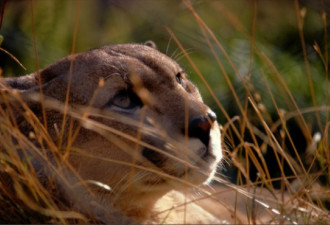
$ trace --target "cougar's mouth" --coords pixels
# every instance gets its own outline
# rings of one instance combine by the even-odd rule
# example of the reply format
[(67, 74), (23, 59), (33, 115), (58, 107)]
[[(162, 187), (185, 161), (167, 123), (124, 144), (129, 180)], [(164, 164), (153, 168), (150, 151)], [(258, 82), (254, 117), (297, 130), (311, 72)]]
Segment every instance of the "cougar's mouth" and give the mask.
[(207, 168), (209, 163), (213, 164), (216, 158), (214, 155), (210, 154), (208, 148), (204, 147), (199, 150), (198, 149), (198, 154), (196, 154), (188, 160), (188, 162), (195, 165), (195, 168), (191, 168), (190, 166), (186, 167), (182, 162), (175, 161), (175, 159), (170, 159), (166, 156), (161, 153), (154, 150), (147, 148), (142, 149), (142, 154), (147, 160), (167, 174), (170, 175), (177, 177), (182, 177), (187, 173), (189, 173), (192, 169), (196, 169), (201, 168), (202, 170), (206, 169), (205, 173), (209, 168)]
[(142, 155), (149, 161), (164, 172), (169, 175), (174, 176), (179, 178), (184, 176), (184, 174), (188, 171), (189, 173), (189, 168), (185, 171), (177, 170), (177, 168), (173, 166), (174, 167), (170, 167), (168, 166), (172, 164), (169, 163), (169, 159), (166, 156), (161, 153), (155, 151), (148, 148), (144, 148), (142, 151)]
[(142, 155), (148, 160), (156, 166), (161, 168), (165, 163), (166, 161), (166, 157), (162, 154), (153, 150), (152, 150), (148, 148), (144, 148), (142, 151)]

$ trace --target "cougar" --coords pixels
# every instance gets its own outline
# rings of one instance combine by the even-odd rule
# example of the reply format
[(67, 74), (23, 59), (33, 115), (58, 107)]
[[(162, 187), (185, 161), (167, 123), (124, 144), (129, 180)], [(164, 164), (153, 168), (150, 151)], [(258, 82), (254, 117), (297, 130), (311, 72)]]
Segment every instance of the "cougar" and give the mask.
[[(220, 223), (218, 219), (194, 203), (187, 204), (183, 214), (173, 207), (184, 198), (183, 192), (210, 182), (214, 176), (222, 156), (220, 131), (216, 115), (203, 101), (198, 89), (187, 77), (185, 72), (176, 61), (157, 50), (153, 41), (143, 44), (123, 44), (111, 45), (66, 57), (39, 71), (25, 76), (4, 79), (0, 81), (1, 89), (15, 93), (21, 101), (22, 106), (14, 108), (18, 128), (31, 141), (42, 150), (40, 154), (47, 155), (46, 159), (27, 147), (27, 152), (19, 153), (20, 158), (28, 157), (44, 187), (54, 182), (74, 209), (86, 215), (90, 215), (106, 223), (184, 223)], [(44, 127), (55, 147), (50, 151), (49, 146), (36, 138), (38, 132), (32, 123), (26, 121), (24, 103)], [(174, 208), (164, 215), (159, 212)]]

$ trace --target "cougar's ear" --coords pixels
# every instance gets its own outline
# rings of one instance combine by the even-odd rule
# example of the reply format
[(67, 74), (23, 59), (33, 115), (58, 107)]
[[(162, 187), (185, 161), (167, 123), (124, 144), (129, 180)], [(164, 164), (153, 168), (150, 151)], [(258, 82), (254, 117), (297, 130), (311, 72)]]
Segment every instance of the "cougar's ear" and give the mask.
[(149, 40), (145, 42), (144, 45), (148, 46), (154, 49), (157, 49), (157, 47), (155, 43), (153, 41)]
[[(42, 85), (49, 82), (50, 81), (60, 75), (68, 72), (70, 67), (70, 58), (66, 58), (62, 59), (55, 63), (42, 70), (40, 70), (40, 74), (41, 82)], [(10, 87), (14, 89), (22, 90), (26, 90), (38, 87), (39, 84), (38, 79), (38, 73), (36, 72), (34, 73), (18, 77), (6, 78), (1, 82)]]

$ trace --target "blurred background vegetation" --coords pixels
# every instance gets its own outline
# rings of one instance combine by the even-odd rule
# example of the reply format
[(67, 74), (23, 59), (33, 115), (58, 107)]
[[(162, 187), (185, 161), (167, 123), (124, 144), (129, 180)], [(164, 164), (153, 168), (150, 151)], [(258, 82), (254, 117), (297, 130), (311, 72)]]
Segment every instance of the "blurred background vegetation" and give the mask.
[[(200, 89), (206, 103), (217, 112), (219, 121), (225, 125), (228, 121), (192, 67), (171, 37), (166, 28), (172, 30), (189, 54), (194, 63), (202, 73), (228, 114), (230, 118), (241, 115), (238, 105), (228, 84), (192, 13), (188, 9), (184, 3), (177, 0), (35, 0), (2, 0), (2, 9), (6, 1), (0, 33), (4, 38), (1, 47), (14, 55), (27, 69), (23, 69), (7, 54), (0, 52), (0, 65), (3, 76), (16, 76), (36, 71), (37, 67), (34, 43), (35, 37), (40, 69), (71, 53), (75, 42), (74, 52), (79, 52), (105, 45), (132, 42), (142, 43), (152, 39), (157, 45), (159, 50), (173, 57), (184, 67), (190, 77)], [(276, 68), (288, 87), (301, 110), (311, 107), (328, 106), (328, 96), (329, 90), (327, 65), (329, 48), (329, 17), (321, 17), (330, 14), (330, 0), (303, 0), (299, 1), (283, 0), (204, 0), (193, 0), (191, 5), (212, 31), (229, 56), (238, 72), (247, 83), (247, 87), (263, 111), (263, 117), (271, 125), (280, 119), (263, 79), (263, 73), (268, 80), (271, 92), (276, 100), (279, 108), (285, 112), (291, 112), (295, 109), (288, 103), (284, 88), (278, 80), (264, 58), (254, 52), (254, 48), (258, 48), (267, 55)], [(242, 105), (246, 105), (248, 92), (221, 51), (216, 48), (216, 52), (225, 69)], [(317, 113), (304, 115), (311, 135), (319, 132), (323, 135), (329, 132), (325, 130), (330, 111), (320, 110), (318, 124)], [(309, 144), (299, 123), (294, 120), (288, 120), (287, 126), (298, 151), (303, 155)], [(298, 29), (297, 14), (303, 21), (303, 31), (309, 70), (306, 65)], [(261, 123), (253, 111), (246, 106), (249, 120), (262, 130)], [(278, 166), (268, 168), (276, 176), (280, 176)], [(272, 153), (264, 152), (270, 165), (274, 158)], [(316, 105), (313, 101), (310, 89), (311, 83), (314, 89)], [(227, 146), (229, 150), (235, 147), (233, 143), (228, 141)], [(250, 169), (251, 177), (255, 177), (256, 170)], [(292, 146), (287, 144), (286, 151), (292, 152)], [(242, 134), (247, 141), (251, 138), (249, 134)], [(312, 82), (308, 80), (308, 69), (311, 73)], [(322, 56), (314, 49), (318, 45)], [(73, 37), (75, 28), (77, 28), (77, 36)], [(213, 39), (210, 44), (217, 46)], [(280, 131), (274, 134), (280, 136)], [(295, 8), (299, 2), (299, 9)], [(74, 26), (78, 19), (78, 26)], [(230, 168), (226, 172), (230, 174)]]

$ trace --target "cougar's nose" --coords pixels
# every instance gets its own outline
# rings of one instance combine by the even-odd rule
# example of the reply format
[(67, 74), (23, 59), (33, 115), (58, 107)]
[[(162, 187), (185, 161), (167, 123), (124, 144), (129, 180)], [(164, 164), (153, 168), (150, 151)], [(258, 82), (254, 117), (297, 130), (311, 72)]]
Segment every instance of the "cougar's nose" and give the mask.
[(194, 137), (198, 138), (202, 141), (203, 145), (204, 143), (207, 147), (209, 143), (210, 130), (214, 121), (216, 121), (217, 118), (215, 113), (211, 111), (206, 114), (207, 115), (197, 116), (193, 117), (189, 122), (188, 133), (189, 137)]

